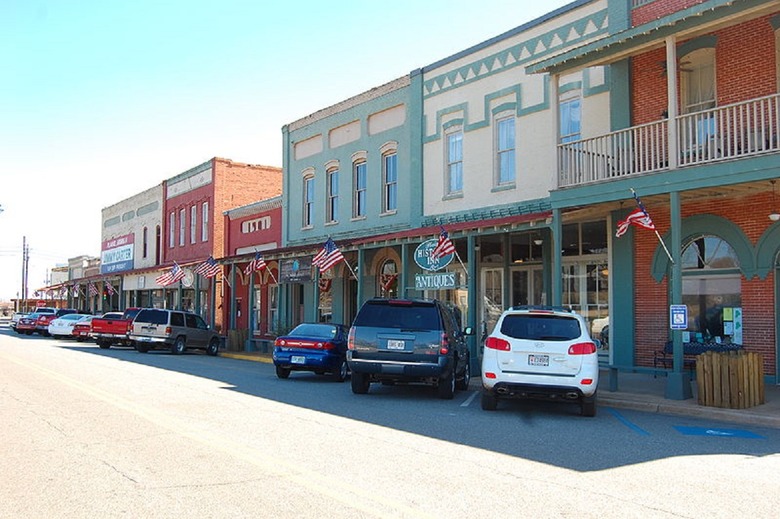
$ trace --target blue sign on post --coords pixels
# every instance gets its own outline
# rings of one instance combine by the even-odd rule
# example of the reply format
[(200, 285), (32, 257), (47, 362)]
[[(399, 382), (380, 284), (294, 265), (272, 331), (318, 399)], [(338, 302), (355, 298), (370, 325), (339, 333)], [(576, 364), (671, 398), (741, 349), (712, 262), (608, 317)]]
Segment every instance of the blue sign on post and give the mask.
[(671, 329), (679, 329), (683, 330), (688, 328), (688, 322), (687, 305), (670, 305), (670, 325)]

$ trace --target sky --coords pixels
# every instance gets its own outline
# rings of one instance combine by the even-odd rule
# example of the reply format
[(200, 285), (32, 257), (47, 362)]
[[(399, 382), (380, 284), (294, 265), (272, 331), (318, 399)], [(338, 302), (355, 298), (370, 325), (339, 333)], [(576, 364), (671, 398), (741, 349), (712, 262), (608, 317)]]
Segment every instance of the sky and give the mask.
[(282, 126), (333, 104), (376, 87), (512, 29), (567, 4), (570, 0), (396, 0), (390, 3), (367, 0), (299, 1), (241, 0), (0, 0), (0, 275), (0, 301), (16, 298), (22, 292), (23, 242), (29, 247), (28, 295), (47, 284), (50, 269), (80, 255), (99, 256), (101, 247), (101, 210), (155, 186), (216, 156), (252, 164), (282, 166)]

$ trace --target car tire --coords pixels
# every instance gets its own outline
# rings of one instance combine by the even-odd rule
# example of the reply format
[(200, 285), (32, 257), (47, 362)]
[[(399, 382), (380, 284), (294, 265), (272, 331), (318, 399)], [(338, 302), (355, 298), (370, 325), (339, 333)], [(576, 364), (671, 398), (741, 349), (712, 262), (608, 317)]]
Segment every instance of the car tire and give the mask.
[(277, 365), (275, 369), (277, 377), (281, 379), (285, 379), (289, 378), (291, 371), (289, 368), (285, 368)]
[(206, 352), (209, 356), (216, 356), (218, 353), (220, 341), (215, 337), (216, 338), (212, 338), (208, 345)]
[(175, 341), (171, 347), (171, 353), (178, 355), (183, 354), (186, 349), (186, 341), (184, 337), (178, 336)]
[(345, 358), (343, 358), (340, 363), (338, 367), (331, 373), (331, 377), (334, 382), (343, 382), (346, 378), (348, 370), (347, 362)]
[(456, 389), (461, 390), (467, 390), (469, 386), (471, 378), (470, 367), (470, 358), (466, 354), (465, 365), (462, 378), (456, 380)]
[(368, 377), (365, 373), (355, 373), (353, 372), (351, 376), (351, 389), (354, 394), (367, 394), (369, 390), (370, 386), (370, 381)]
[(483, 389), (481, 396), (481, 409), (489, 411), (493, 411), (497, 409), (498, 397), (494, 394)]
[(456, 384), (455, 375), (454, 371), (449, 374), (450, 375), (444, 377), (440, 377), (437, 387), (437, 396), (441, 399), (451, 399), (454, 397), (454, 393)]
[(147, 353), (149, 350), (149, 346), (145, 344), (137, 344), (136, 349), (138, 352), (143, 353)]
[(592, 417), (596, 416), (596, 398), (595, 394), (591, 397), (585, 397), (581, 399), (580, 406), (580, 411), (582, 416), (588, 417)]
[(24, 333), (26, 335), (31, 335), (33, 334), (32, 330), (25, 330)]
[(112, 343), (104, 340), (100, 340), (96, 342), (100, 349), (109, 349)]

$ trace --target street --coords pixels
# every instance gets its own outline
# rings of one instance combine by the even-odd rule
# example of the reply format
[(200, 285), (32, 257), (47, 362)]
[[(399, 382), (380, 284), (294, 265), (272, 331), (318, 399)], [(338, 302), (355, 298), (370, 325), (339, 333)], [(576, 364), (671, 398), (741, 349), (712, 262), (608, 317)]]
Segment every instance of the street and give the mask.
[(368, 395), (353, 395), (348, 382), (340, 384), (315, 374), (293, 373), (288, 380), (277, 379), (272, 365), (190, 353), (179, 357), (163, 352), (141, 354), (129, 348), (100, 349), (94, 344), (17, 335), (0, 327), (0, 432), (3, 438), (0, 460), (0, 518), (81, 517), (542, 517), (776, 517), (780, 479), (780, 430), (744, 426), (600, 407), (596, 418), (582, 418), (575, 406), (506, 402), (495, 413), (481, 410), (477, 392), (458, 392), (452, 401), (438, 399), (433, 388), (373, 385)]

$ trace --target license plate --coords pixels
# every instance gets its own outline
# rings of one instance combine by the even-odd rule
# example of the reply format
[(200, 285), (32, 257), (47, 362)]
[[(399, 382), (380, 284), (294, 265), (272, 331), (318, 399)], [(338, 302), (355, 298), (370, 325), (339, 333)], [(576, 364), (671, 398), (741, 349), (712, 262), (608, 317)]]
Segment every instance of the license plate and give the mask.
[(388, 340), (387, 345), (387, 349), (396, 350), (404, 350), (405, 348), (405, 342), (402, 340)]
[(294, 364), (305, 364), (306, 358), (303, 356), (292, 356), (291, 359), (291, 363)]
[(139, 342), (152, 342), (152, 339), (148, 337), (140, 337), (136, 340)]
[(549, 366), (549, 355), (536, 355), (530, 354), (528, 357), (528, 364), (531, 366)]

